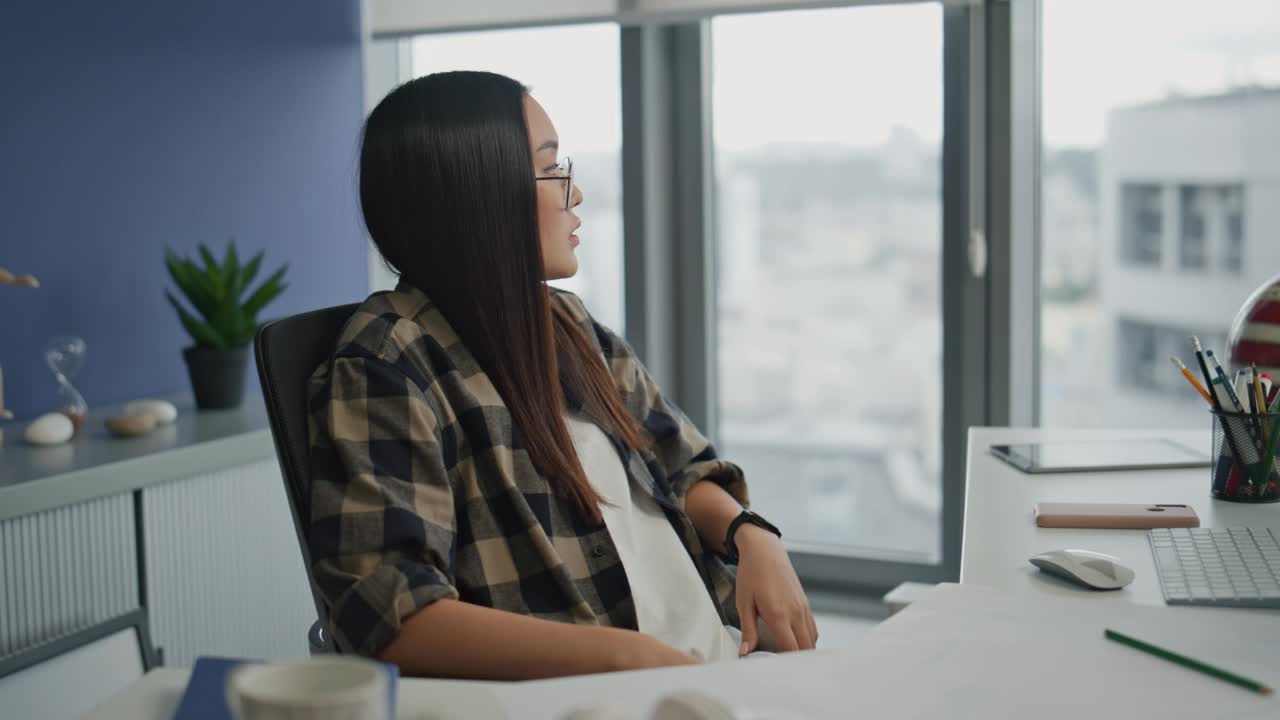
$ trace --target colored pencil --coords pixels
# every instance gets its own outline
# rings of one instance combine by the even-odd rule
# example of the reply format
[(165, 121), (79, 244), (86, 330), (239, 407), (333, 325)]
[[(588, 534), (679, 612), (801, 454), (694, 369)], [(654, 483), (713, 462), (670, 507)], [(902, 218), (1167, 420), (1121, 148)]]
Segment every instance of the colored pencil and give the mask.
[(1193, 345), (1197, 361), (1204, 377), (1205, 388), (1212, 385), (1213, 376), (1210, 372), (1205, 359), (1202, 348), (1197, 336), (1191, 336), (1190, 339)]
[(1214, 403), (1213, 399), (1208, 392), (1200, 382), (1196, 380), (1194, 376), (1181, 360), (1175, 356), (1171, 356), (1171, 361), (1181, 372), (1187, 380), (1204, 398), (1212, 407)]
[(1197, 671), (1264, 695), (1270, 695), (1273, 691), (1271, 687), (1228, 671), (1137, 639), (1110, 629), (1105, 629), (1104, 634), (1106, 638), (1193, 670)]
[(1262, 413), (1266, 413), (1266, 402), (1262, 387), (1261, 378), (1256, 368), (1256, 364), (1251, 363), (1252, 382), (1253, 384), (1252, 390), (1255, 396), (1256, 407), (1255, 412)]

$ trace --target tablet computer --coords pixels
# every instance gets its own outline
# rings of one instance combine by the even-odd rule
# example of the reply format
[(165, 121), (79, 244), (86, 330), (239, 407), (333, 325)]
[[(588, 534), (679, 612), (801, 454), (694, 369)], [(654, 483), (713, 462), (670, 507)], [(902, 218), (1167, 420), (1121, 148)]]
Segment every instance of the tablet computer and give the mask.
[(1166, 439), (1142, 439), (1138, 440), (1113, 440), (1061, 443), (1029, 443), (990, 446), (991, 453), (1026, 473), (1052, 473), (1206, 467), (1210, 465), (1210, 457), (1205, 453)]

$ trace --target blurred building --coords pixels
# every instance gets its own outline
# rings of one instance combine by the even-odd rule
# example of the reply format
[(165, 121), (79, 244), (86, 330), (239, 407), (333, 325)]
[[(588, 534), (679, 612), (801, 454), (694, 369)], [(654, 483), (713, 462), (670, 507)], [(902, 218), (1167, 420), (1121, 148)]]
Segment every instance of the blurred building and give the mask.
[(1204, 346), (1225, 354), (1226, 333), (1240, 305), (1252, 290), (1280, 271), (1280, 101), (1280, 88), (1250, 88), (1212, 96), (1182, 97), (1113, 110), (1109, 115), (1104, 143), (1099, 155), (1100, 219), (1100, 303), (1102, 310), (1101, 358), (1110, 358), (1098, 370), (1100, 408), (1114, 424), (1138, 426), (1184, 425), (1205, 406), (1168, 362), (1175, 353), (1191, 364), (1190, 335), (1199, 335)]
[(790, 540), (858, 547), (860, 552), (891, 551), (936, 557), (939, 540), (941, 434), (940, 207), (939, 147), (900, 127), (878, 145), (859, 147), (796, 144), (717, 153), (720, 441), (722, 451), (754, 477), (753, 505), (792, 531)]

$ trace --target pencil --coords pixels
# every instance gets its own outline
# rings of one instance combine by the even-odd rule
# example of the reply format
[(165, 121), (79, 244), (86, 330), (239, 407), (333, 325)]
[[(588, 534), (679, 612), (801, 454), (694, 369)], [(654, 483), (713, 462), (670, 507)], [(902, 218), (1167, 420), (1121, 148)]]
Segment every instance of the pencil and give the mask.
[(1251, 362), (1252, 385), (1252, 389), (1255, 396), (1255, 401), (1257, 406), (1256, 413), (1266, 413), (1266, 403), (1265, 396), (1262, 389), (1261, 377), (1258, 372), (1255, 364)]
[[(1252, 485), (1252, 478), (1236, 440), (1235, 435), (1238, 429), (1239, 420), (1229, 417), (1230, 408), (1227, 404), (1228, 398), (1220, 397), (1216, 388), (1218, 384), (1226, 385), (1224, 374), (1219, 366), (1219, 377), (1216, 377), (1210, 372), (1205, 353), (1197, 337), (1193, 335), (1189, 337), (1194, 349), (1197, 362), (1204, 375), (1206, 387), (1212, 388), (1211, 397), (1213, 409), (1219, 413), (1218, 419), (1223, 428), (1226, 441), (1232, 456)], [(1244, 441), (1246, 447), (1252, 447), (1251, 443)], [(1208, 351), (1209, 356), (1212, 357), (1212, 351)]]
[(1204, 398), (1208, 403), (1212, 408), (1214, 404), (1213, 399), (1208, 392), (1183, 363), (1180, 359), (1175, 356), (1171, 356), (1171, 361), (1181, 372), (1187, 380)]
[[(1264, 443), (1269, 443), (1273, 446), (1275, 441), (1270, 419), (1267, 415), (1268, 410), (1261, 376), (1256, 367), (1256, 363), (1251, 363), (1252, 385), (1251, 391), (1254, 398), (1255, 411), (1261, 432), (1261, 438)], [(1270, 468), (1270, 459), (1275, 448), (1269, 446), (1265, 446), (1260, 449), (1269, 459), (1264, 467)], [(1264, 479), (1264, 489), (1267, 484)]]
[(1271, 695), (1273, 691), (1269, 686), (1185, 656), (1150, 644), (1110, 629), (1105, 629), (1104, 636), (1109, 639), (1174, 663), (1206, 674), (1264, 695)]
[(1204, 355), (1209, 365), (1217, 375), (1221, 379), (1228, 398), (1236, 413), (1247, 414), (1246, 410), (1234, 388), (1231, 381), (1218, 361), (1212, 350), (1206, 350)]
[(1209, 370), (1198, 337), (1194, 336), (1190, 336), (1190, 341), (1192, 342), (1198, 364), (1204, 376), (1204, 382), (1206, 387), (1212, 384), (1213, 375)]
[[(1252, 382), (1248, 377), (1248, 372), (1242, 369), (1239, 373), (1242, 373), (1244, 381), (1241, 387), (1243, 388), (1248, 400), (1247, 407), (1249, 413), (1255, 415), (1259, 412), (1256, 401), (1256, 396)], [(1253, 420), (1256, 422), (1256, 418)]]
[[(1215, 386), (1215, 382), (1218, 378), (1210, 371), (1206, 358), (1206, 353), (1203, 349), (1197, 336), (1193, 335), (1188, 338), (1193, 346), (1197, 363), (1204, 375), (1205, 387), (1212, 389), (1210, 396), (1211, 408), (1221, 413), (1218, 420), (1222, 423), (1227, 443), (1233, 457), (1243, 463), (1243, 456), (1237, 446), (1234, 436), (1235, 429), (1226, 415), (1232, 410), (1227, 404), (1226, 399), (1220, 398)], [(1222, 369), (1218, 368), (1219, 376), (1223, 376)], [(1207, 354), (1212, 357), (1212, 350)], [(1224, 376), (1221, 381), (1226, 384)], [(1240, 466), (1244, 470), (1244, 464)]]

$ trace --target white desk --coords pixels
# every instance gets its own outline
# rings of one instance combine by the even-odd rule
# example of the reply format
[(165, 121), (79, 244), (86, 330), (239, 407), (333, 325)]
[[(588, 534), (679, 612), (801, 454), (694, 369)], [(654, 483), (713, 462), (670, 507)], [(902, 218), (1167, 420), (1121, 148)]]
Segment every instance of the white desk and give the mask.
[[(1203, 527), (1253, 526), (1280, 527), (1280, 503), (1251, 505), (1215, 500), (1209, 495), (1209, 468), (1066, 474), (1024, 474), (990, 454), (990, 445), (1040, 441), (1085, 441), (1112, 438), (1166, 437), (1209, 453), (1209, 428), (1202, 431), (1160, 432), (1073, 431), (994, 428), (973, 428), (969, 432), (965, 506), (960, 583), (975, 583), (1019, 593), (1069, 597), (1090, 604), (1135, 603), (1142, 605), (1165, 605), (1144, 530), (1100, 530), (1040, 528), (1034, 524), (1033, 506), (1040, 501), (1143, 503), (1186, 503), (1195, 509)], [(1089, 592), (1041, 572), (1027, 562), (1029, 557), (1043, 551), (1066, 548), (1086, 549), (1113, 555), (1136, 572), (1134, 583), (1118, 591)], [(1280, 611), (1214, 609), (1218, 612), (1280, 615)]]
[[(1192, 503), (1205, 525), (1278, 524), (1280, 506), (1240, 506), (1209, 501), (1207, 469), (1164, 473), (1120, 473), (1092, 476), (1026, 476), (987, 454), (988, 444), (1023, 440), (1115, 437), (1116, 433), (975, 429), (971, 434), (961, 585), (940, 586), (848, 647), (723, 663), (512, 684), (410, 679), (400, 682), (399, 718), (500, 720), (505, 717), (535, 720), (557, 719), (567, 698), (578, 704), (605, 700), (626, 705), (634, 718), (646, 718), (657, 697), (682, 688), (696, 688), (722, 698), (734, 698), (776, 719), (767, 709), (780, 708), (804, 718), (1032, 717), (1055, 718), (1107, 716), (1201, 719), (1212, 717), (1275, 718), (1280, 700), (1258, 696), (1102, 639), (1100, 628), (1108, 625), (1150, 640), (1174, 635), (1188, 644), (1176, 649), (1240, 669), (1265, 682), (1280, 683), (1280, 625), (1258, 614), (1270, 611), (1143, 607), (1162, 604), (1143, 531), (1042, 530), (1035, 527), (1030, 510), (1036, 500), (1163, 501)], [(1039, 574), (1025, 559), (1037, 551), (1066, 546), (1086, 547), (1119, 556), (1133, 566), (1139, 578), (1126, 590), (1106, 593), (1084, 591)], [(157, 670), (88, 715), (91, 720), (169, 720), (186, 683), (187, 670)], [(1188, 433), (1183, 439), (1199, 443), (1203, 433)]]
[[(1237, 669), (1263, 682), (1280, 684), (1280, 624), (1204, 608), (1103, 607), (1047, 597), (1036, 601), (977, 585), (943, 584), (847, 647), (703, 665), (510, 684), (409, 680), (400, 682), (399, 718), (474, 718), (478, 720), (559, 720), (567, 707), (606, 701), (623, 709), (632, 720), (647, 720), (657, 699), (674, 691), (692, 688), (746, 707), (771, 720), (846, 718), (1035, 718), (1044, 720), (1107, 717), (1201, 720), (1208, 718), (1272, 718), (1280, 716), (1280, 699), (1262, 696), (1103, 639), (1102, 627), (1112, 627), (1145, 639), (1167, 641), (1175, 649)], [(170, 720), (186, 681), (186, 671), (154, 671), (87, 717), (93, 720)]]

